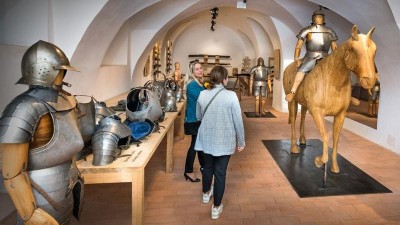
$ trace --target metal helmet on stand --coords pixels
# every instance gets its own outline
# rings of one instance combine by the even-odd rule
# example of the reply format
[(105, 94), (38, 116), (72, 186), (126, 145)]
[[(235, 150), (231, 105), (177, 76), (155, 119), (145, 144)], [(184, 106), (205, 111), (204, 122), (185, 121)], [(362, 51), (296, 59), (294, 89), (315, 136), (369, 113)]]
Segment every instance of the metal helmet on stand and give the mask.
[(25, 53), (22, 59), (21, 66), (22, 77), (17, 81), (17, 84), (35, 85), (47, 87), (52, 87), (52, 85), (57, 76), (59, 70), (66, 70), (79, 71), (71, 66), (69, 61), (64, 52), (60, 48), (55, 45), (51, 43), (40, 40), (29, 48)]

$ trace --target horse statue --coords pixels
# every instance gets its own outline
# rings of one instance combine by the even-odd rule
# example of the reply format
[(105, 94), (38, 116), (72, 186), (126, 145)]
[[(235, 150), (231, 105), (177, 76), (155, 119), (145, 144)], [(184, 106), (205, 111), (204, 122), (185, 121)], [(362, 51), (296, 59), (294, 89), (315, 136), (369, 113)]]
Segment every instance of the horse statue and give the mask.
[[(346, 112), (349, 106), (351, 98), (351, 93), (350, 72), (356, 74), (362, 87), (366, 89), (370, 89), (374, 87), (377, 77), (374, 60), (376, 51), (376, 46), (371, 37), (375, 29), (374, 27), (366, 34), (360, 34), (356, 25), (352, 26), (351, 38), (341, 45), (330, 55), (321, 60), (309, 73), (304, 79), (298, 89), (293, 100), (289, 104), (289, 124), (291, 124), (291, 153), (300, 153), (297, 143), (295, 126), (298, 103), (302, 106), (301, 111), (300, 136), (299, 144), (306, 144), (306, 139), (304, 135), (304, 122), (307, 110), (309, 111), (312, 116), (321, 136), (323, 143), (323, 150), (322, 155), (315, 157), (314, 162), (317, 168), (328, 162), (328, 143), (329, 139), (324, 120), (325, 116), (334, 116), (333, 129), (333, 143), (331, 171), (338, 174), (340, 171), (337, 161), (337, 154), (339, 137), (344, 121)], [(285, 94), (289, 93), (293, 84), (297, 70), (295, 61), (284, 70), (283, 83)]]

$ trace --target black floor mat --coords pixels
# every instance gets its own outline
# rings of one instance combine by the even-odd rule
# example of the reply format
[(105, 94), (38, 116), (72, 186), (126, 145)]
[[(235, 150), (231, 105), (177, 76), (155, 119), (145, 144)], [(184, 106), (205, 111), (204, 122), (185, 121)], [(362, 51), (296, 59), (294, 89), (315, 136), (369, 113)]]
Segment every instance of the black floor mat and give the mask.
[[(299, 154), (290, 154), (290, 140), (263, 140), (264, 144), (294, 189), (301, 198), (306, 197), (341, 195), (367, 194), (376, 193), (391, 193), (391, 191), (367, 174), (338, 154), (337, 158), (340, 170), (340, 173), (337, 174), (330, 172), (330, 160), (327, 166), (328, 173), (324, 187), (323, 182), (324, 172), (323, 167), (317, 168), (314, 163), (314, 157), (322, 154), (322, 141), (315, 139), (306, 140), (308, 145), (300, 146), (301, 150)], [(331, 149), (329, 149), (329, 158), (331, 161)]]
[(247, 118), (275, 118), (277, 117), (270, 112), (266, 112), (265, 115), (261, 116), (256, 116), (256, 113), (254, 112), (244, 112), (244, 114), (245, 114)]
[(364, 112), (358, 112), (356, 113), (364, 116), (365, 116), (369, 118), (377, 118), (377, 116), (376, 115), (372, 115)]

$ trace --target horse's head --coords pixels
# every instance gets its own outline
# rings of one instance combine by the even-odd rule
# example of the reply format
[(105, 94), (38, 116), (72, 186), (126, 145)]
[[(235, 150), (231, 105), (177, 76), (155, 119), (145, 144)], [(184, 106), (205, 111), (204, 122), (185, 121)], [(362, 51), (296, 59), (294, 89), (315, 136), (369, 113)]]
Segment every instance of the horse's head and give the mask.
[(374, 85), (377, 78), (377, 73), (374, 60), (376, 51), (376, 46), (374, 42), (371, 38), (373, 31), (374, 33), (375, 28), (373, 28), (366, 34), (359, 34), (359, 30), (355, 24), (352, 29), (352, 38), (348, 41), (349, 45), (345, 52), (345, 63), (347, 68), (357, 75), (363, 88), (367, 89), (371, 89)]

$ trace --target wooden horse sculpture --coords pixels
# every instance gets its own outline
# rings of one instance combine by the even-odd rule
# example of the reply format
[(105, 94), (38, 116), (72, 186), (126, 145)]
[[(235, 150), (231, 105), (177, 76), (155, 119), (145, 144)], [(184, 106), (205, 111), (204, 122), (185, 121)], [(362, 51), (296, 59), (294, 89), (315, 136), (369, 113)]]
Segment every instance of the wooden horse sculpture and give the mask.
[[(374, 86), (377, 77), (374, 60), (376, 51), (376, 46), (371, 37), (375, 28), (372, 28), (367, 35), (363, 34), (359, 34), (358, 28), (354, 25), (352, 29), (351, 38), (338, 47), (333, 53), (322, 60), (309, 73), (304, 79), (297, 91), (294, 98), (289, 104), (289, 122), (291, 125), (291, 153), (300, 153), (297, 145), (295, 125), (298, 102), (302, 107), (301, 112), (300, 135), (300, 144), (305, 144), (306, 140), (304, 133), (304, 122), (307, 109), (312, 116), (321, 136), (323, 143), (323, 151), (321, 156), (317, 156), (314, 160), (317, 168), (328, 162), (328, 143), (329, 139), (324, 120), (325, 116), (334, 116), (333, 129), (333, 141), (332, 162), (331, 171), (335, 173), (339, 173), (339, 167), (337, 163), (337, 154), (339, 137), (344, 121), (346, 112), (350, 103), (351, 95), (350, 71), (357, 75), (363, 88), (370, 89)], [(296, 63), (291, 63), (284, 71), (283, 82), (285, 93), (289, 93), (293, 84), (297, 70)]]

